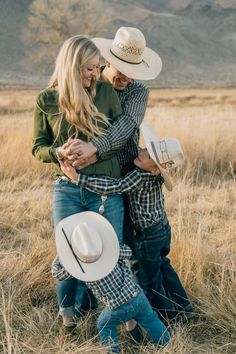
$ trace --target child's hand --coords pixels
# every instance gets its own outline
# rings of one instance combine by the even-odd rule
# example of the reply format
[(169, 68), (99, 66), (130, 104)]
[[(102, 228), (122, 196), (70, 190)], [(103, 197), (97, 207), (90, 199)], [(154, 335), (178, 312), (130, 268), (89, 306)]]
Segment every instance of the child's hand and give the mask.
[(65, 175), (71, 179), (73, 181), (77, 181), (78, 175), (75, 168), (66, 160), (64, 161), (60, 161), (60, 165), (61, 169)]
[(162, 168), (166, 169), (170, 169), (175, 162), (172, 160), (167, 160), (169, 161), (165, 161), (165, 162), (161, 164)]

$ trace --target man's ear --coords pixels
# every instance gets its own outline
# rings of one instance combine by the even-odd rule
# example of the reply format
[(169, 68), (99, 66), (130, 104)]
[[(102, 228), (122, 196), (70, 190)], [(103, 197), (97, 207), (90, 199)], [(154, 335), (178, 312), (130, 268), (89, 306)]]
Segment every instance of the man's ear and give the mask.
[(109, 69), (111, 65), (110, 62), (109, 63), (106, 59), (105, 62), (105, 64)]

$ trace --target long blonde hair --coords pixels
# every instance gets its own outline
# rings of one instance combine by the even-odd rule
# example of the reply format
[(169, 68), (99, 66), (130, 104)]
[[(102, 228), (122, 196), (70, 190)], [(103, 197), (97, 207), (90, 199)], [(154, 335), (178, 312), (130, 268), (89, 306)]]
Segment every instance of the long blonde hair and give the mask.
[(99, 50), (89, 38), (80, 35), (76, 35), (65, 41), (61, 48), (57, 57), (54, 71), (50, 79), (49, 86), (51, 88), (57, 88), (59, 95), (59, 107), (61, 112), (64, 113), (67, 120), (70, 124), (75, 126), (77, 132), (79, 131), (89, 137), (104, 134), (105, 130), (97, 125), (96, 122), (101, 122), (110, 125), (106, 116), (97, 110), (93, 103), (93, 99), (96, 93), (96, 83), (97, 77), (93, 77), (90, 87), (85, 89), (82, 82), (82, 68), (89, 62), (99, 54)]

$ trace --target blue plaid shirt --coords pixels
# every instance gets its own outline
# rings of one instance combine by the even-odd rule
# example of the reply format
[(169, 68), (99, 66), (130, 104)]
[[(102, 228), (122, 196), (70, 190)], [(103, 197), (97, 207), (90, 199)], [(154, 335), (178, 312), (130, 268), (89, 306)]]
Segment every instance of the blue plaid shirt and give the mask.
[[(130, 248), (126, 245), (122, 245), (124, 246), (120, 246), (120, 254), (118, 262), (113, 270), (105, 277), (99, 280), (90, 282), (85, 282), (87, 286), (91, 289), (95, 296), (102, 302), (106, 304), (110, 309), (114, 309), (129, 301), (138, 294), (141, 290), (140, 286), (133, 280), (132, 274), (130, 270), (126, 264), (125, 265), (125, 261), (131, 258), (132, 252)], [(59, 281), (71, 279), (73, 278), (60, 263), (58, 256), (54, 260), (52, 266), (52, 276)]]

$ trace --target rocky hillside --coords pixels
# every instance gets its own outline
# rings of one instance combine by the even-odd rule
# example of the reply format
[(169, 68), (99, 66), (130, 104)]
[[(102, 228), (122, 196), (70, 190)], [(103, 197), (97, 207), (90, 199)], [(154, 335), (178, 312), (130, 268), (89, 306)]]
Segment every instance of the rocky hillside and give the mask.
[[(136, 26), (144, 32), (148, 46), (157, 51), (163, 59), (163, 70), (160, 76), (149, 85), (164, 87), (205, 87), (236, 86), (236, 0), (144, 0), (109, 0), (106, 5), (114, 8), (117, 15), (111, 25), (104, 23), (102, 35), (110, 39), (119, 26)], [(36, 65), (28, 70), (21, 65), (25, 55), (26, 47), (21, 38), (22, 30), (27, 27), (27, 21), (31, 0), (24, 0), (18, 1), (10, 0), (6, 1), (0, 0), (0, 19), (1, 23), (0, 44), (0, 84), (5, 85), (21, 84), (35, 86), (42, 86), (46, 79)]]

